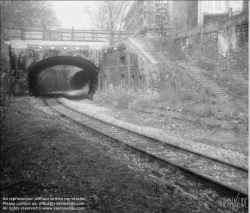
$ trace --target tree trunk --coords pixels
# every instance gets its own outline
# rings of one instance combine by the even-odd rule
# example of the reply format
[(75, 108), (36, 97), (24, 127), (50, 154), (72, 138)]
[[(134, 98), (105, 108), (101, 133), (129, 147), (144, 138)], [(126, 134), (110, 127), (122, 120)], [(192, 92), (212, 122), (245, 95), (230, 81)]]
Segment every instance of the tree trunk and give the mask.
[(110, 46), (112, 46), (114, 42), (113, 28), (113, 22), (111, 19), (110, 32)]

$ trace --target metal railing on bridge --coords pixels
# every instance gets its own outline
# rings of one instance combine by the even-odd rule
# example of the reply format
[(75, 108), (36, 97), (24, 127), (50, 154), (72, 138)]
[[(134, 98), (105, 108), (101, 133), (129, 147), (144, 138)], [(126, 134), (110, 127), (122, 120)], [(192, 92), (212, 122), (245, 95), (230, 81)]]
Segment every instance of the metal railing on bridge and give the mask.
[[(98, 42), (104, 42), (110, 40), (110, 31), (96, 30), (83, 30), (69, 29), (47, 30), (35, 28), (25, 29), (20, 29), (16, 28), (14, 29), (10, 29), (6, 30), (6, 34), (7, 34), (9, 39), (31, 40), (55, 41), (77, 41)], [(122, 31), (113, 31), (113, 40), (123, 39), (132, 35), (131, 33)]]

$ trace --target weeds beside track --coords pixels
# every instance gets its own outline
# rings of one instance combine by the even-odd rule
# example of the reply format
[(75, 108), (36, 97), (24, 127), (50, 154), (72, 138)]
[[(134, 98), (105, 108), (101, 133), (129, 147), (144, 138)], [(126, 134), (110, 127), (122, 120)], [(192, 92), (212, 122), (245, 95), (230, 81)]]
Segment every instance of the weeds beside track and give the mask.
[(204, 156), (200, 154), (171, 145), (166, 142), (162, 142), (121, 128), (105, 122), (101, 121), (82, 113), (68, 107), (64, 106), (54, 99), (45, 100), (53, 109), (81, 125), (84, 125), (98, 132), (114, 139), (124, 144), (132, 149), (144, 154), (161, 162), (178, 168), (186, 174), (193, 176), (196, 179), (210, 185), (219, 190), (234, 196), (246, 197), (248, 192), (247, 186), (248, 180), (248, 171), (247, 169), (228, 164), (224, 162)]

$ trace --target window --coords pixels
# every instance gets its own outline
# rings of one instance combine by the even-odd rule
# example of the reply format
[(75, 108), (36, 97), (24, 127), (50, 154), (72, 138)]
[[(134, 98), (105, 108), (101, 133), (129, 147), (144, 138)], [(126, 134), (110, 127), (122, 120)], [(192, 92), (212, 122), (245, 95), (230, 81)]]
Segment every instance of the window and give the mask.
[(215, 12), (217, 12), (222, 13), (223, 11), (223, 2), (221, 1), (215, 1)]
[(131, 75), (131, 82), (133, 85), (134, 81), (134, 75)]
[(134, 75), (131, 75), (131, 83), (130, 88), (134, 88)]
[(205, 6), (207, 6), (211, 5), (211, 1), (204, 1)]
[(140, 74), (139, 79), (139, 88), (142, 89), (142, 76)]
[(124, 74), (121, 74), (121, 86), (124, 87), (125, 85), (125, 81)]
[(126, 61), (125, 56), (121, 56), (120, 59), (120, 63), (121, 65), (125, 65), (126, 63)]

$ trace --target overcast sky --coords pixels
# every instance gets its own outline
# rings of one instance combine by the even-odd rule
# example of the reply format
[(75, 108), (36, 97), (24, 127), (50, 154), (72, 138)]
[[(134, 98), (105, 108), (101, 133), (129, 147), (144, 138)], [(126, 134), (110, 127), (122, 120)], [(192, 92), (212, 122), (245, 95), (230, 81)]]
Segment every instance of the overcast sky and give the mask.
[(90, 19), (88, 15), (84, 10), (84, 8), (90, 7), (89, 8), (92, 12), (95, 8), (96, 1), (52, 1), (53, 5), (53, 11), (55, 11), (56, 15), (60, 21), (61, 23), (61, 29), (71, 29), (72, 27), (75, 29), (92, 29), (94, 26), (92, 24)]

